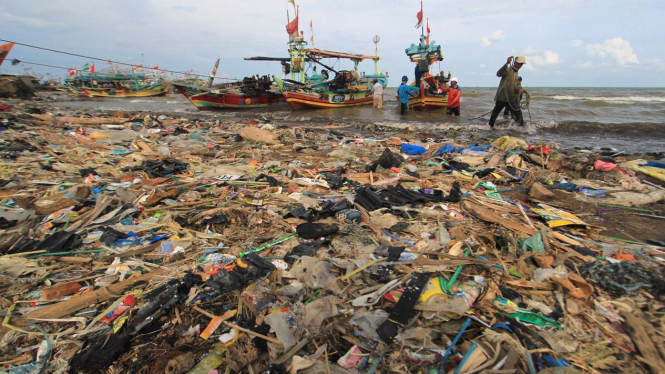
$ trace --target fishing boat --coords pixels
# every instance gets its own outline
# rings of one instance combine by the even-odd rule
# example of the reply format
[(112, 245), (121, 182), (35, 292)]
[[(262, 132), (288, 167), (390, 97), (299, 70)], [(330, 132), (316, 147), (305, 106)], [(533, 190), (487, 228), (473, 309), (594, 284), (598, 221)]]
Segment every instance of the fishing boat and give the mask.
[[(320, 58), (332, 58), (349, 59), (354, 62), (354, 69), (337, 71), (327, 66), (328, 70), (322, 70), (322, 74), (310, 78), (303, 76), (300, 82), (294, 79), (288, 80), (275, 79), (285, 100), (293, 110), (308, 109), (342, 108), (361, 105), (367, 105), (372, 103), (372, 94), (373, 80), (377, 79), (382, 86), (387, 86), (389, 75), (377, 72), (379, 68), (375, 68), (375, 74), (365, 75), (360, 75), (358, 71), (358, 64), (365, 59), (372, 59), (376, 63), (379, 59), (378, 55), (370, 56), (312, 49), (299, 50), (290, 49), (292, 66), (300, 66), (307, 56), (307, 61), (320, 64)], [(330, 80), (320, 80), (319, 76), (327, 78), (329, 70), (335, 73), (335, 77)], [(294, 71), (292, 67), (291, 73), (295, 75)], [(300, 75), (304, 75), (303, 69)]]
[(145, 76), (145, 75), (126, 72), (104, 72), (96, 73), (77, 71), (74, 75), (66, 79), (65, 84), (72, 94), (80, 97), (99, 98), (131, 98), (163, 96), (169, 91), (170, 84), (157, 77)]
[[(442, 74), (436, 75), (430, 74), (430, 66), (436, 62), (443, 60), (441, 46), (437, 45), (435, 41), (430, 42), (428, 24), (426, 37), (423, 27), (418, 45), (412, 44), (404, 50), (411, 62), (415, 63), (417, 71), (422, 79), (416, 81), (418, 92), (417, 97), (409, 97), (409, 107), (414, 110), (421, 111), (431, 111), (435, 110), (446, 109), (448, 105), (448, 97), (446, 93), (438, 93), (439, 87), (446, 84), (450, 80), (451, 74), (449, 71), (447, 77)], [(422, 27), (422, 2), (421, 5), (421, 10), (417, 15), (419, 23), (418, 25)]]
[(284, 102), (284, 98), (274, 85), (270, 77), (266, 75), (262, 76), (245, 77), (242, 81), (239, 81), (213, 85), (220, 59), (218, 59), (212, 71), (209, 81), (205, 83), (198, 80), (194, 82), (190, 81), (184, 82), (171, 82), (174, 88), (200, 110), (229, 110), (248, 109), (266, 107), (277, 103)]
[(118, 89), (112, 88), (79, 88), (80, 94), (87, 97), (106, 98), (133, 98), (144, 97), (165, 96), (169, 88), (169, 83), (165, 84), (157, 84), (141, 89), (132, 89), (122, 88)]
[(277, 103), (284, 102), (282, 94), (277, 90), (269, 76), (264, 76), (260, 77), (246, 77), (242, 81), (229, 83), (213, 86), (201, 86), (176, 82), (171, 82), (174, 88), (200, 110), (229, 110), (246, 109), (266, 107)]
[[(372, 103), (372, 90), (374, 78), (385, 87), (388, 83), (388, 73), (378, 72), (378, 66), (379, 56), (377, 47), (374, 55), (364, 55), (329, 51), (309, 47), (302, 34), (298, 29), (298, 15), (286, 26), (289, 37), (289, 58), (253, 57), (244, 60), (278, 61), (282, 63), (284, 76), (282, 79), (272, 76), (285, 100), (293, 110), (306, 109), (319, 109), (342, 108), (361, 105), (367, 105)], [(354, 63), (354, 70), (336, 70), (322, 62), (324, 58), (347, 59)], [(374, 74), (365, 75), (358, 72), (358, 64), (365, 60), (374, 60)], [(322, 66), (321, 73), (316, 73), (316, 66), (311, 70), (316, 74), (311, 76), (307, 76), (308, 64)], [(379, 37), (375, 35), (374, 41), (378, 46)], [(332, 80), (330, 71), (335, 74)], [(285, 78), (290, 73), (290, 79)]]

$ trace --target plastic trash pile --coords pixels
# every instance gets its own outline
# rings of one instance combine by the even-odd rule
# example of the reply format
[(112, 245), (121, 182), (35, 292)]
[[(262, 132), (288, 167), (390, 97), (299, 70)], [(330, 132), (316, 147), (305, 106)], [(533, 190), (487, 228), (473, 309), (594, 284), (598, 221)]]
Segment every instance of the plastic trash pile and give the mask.
[(454, 139), (425, 137), (417, 131), (366, 134), (344, 126), (315, 127), (283, 121), (201, 121), (150, 115), (78, 116), (22, 111), (17, 107), (1, 136), (0, 221), (0, 303), (3, 321), (0, 339), (0, 366), (8, 373), (350, 373), (407, 372), (436, 373), (556, 373), (661, 372), (665, 366), (663, 310), (665, 282), (663, 157), (563, 150), (558, 144), (530, 144), (513, 137), (465, 142)]

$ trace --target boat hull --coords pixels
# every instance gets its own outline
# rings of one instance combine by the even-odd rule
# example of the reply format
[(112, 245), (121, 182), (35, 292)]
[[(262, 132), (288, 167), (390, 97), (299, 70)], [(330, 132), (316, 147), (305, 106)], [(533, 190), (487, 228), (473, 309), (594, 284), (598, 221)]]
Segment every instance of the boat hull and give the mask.
[(446, 109), (448, 104), (448, 95), (435, 95), (427, 94), (425, 90), (424, 85), (421, 84), (421, 88), (417, 97), (409, 97), (409, 106), (412, 110), (421, 111), (433, 111), (437, 110)]
[(79, 93), (79, 96), (85, 97), (108, 98), (129, 98), (146, 97), (165, 96), (169, 88), (169, 84), (161, 84), (148, 89), (138, 90), (115, 90), (102, 89), (82, 88), (78, 89)]
[(222, 110), (232, 110), (247, 109), (267, 107), (284, 101), (284, 97), (279, 93), (267, 93), (252, 96), (239, 94), (227, 93), (218, 93), (208, 92), (199, 88), (195, 87), (173, 84), (177, 91), (184, 96), (198, 109), (203, 111)]
[(294, 92), (288, 91), (283, 93), (285, 100), (293, 110), (308, 109), (319, 109), (342, 108), (354, 106), (365, 105), (371, 104), (373, 99), (370, 90), (365, 91), (360, 91), (345, 93), (341, 93), (323, 92), (319, 93), (315, 92)]

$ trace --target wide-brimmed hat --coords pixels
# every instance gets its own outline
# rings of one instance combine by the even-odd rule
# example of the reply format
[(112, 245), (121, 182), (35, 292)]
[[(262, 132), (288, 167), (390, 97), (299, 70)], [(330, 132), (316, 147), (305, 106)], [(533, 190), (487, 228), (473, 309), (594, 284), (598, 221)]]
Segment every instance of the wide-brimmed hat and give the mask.
[(525, 64), (526, 62), (525, 56), (517, 56), (515, 60), (515, 62), (522, 64)]

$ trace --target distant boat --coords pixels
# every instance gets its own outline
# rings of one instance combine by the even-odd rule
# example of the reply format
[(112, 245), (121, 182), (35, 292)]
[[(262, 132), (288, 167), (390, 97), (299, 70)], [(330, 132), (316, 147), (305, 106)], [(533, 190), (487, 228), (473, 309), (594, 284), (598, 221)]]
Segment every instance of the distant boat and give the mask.
[(75, 95), (80, 97), (101, 98), (131, 98), (161, 96), (166, 95), (169, 89), (170, 84), (158, 78), (126, 72), (102, 72), (100, 73), (78, 72), (73, 76), (66, 79), (65, 86)]
[(136, 90), (134, 89), (124, 89), (102, 88), (79, 88), (80, 96), (103, 98), (128, 98), (147, 97), (164, 96), (168, 92), (169, 84), (157, 84), (141, 89)]

